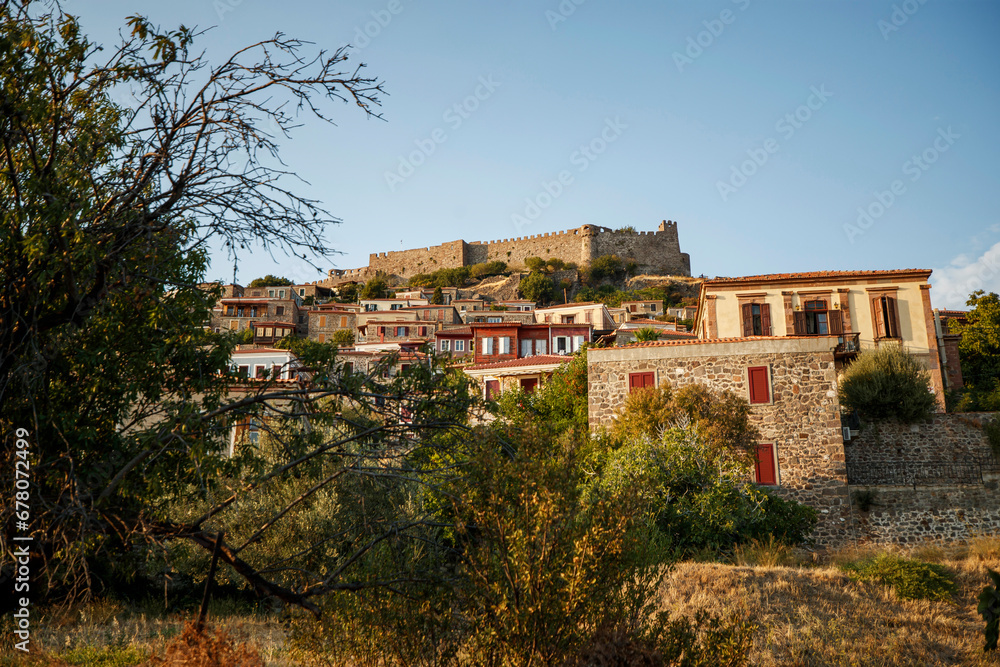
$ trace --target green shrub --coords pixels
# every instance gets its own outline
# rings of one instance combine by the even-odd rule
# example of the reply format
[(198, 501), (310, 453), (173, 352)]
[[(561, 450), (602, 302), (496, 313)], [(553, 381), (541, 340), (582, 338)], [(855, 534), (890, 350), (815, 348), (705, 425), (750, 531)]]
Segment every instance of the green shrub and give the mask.
[(639, 342), (658, 341), (660, 337), (660, 333), (655, 327), (645, 327), (637, 330), (635, 333), (635, 340)]
[(90, 667), (130, 667), (141, 664), (149, 657), (148, 653), (136, 647), (128, 646), (110, 646), (104, 647), (82, 646), (65, 651), (58, 656), (69, 665), (78, 665)]
[(907, 424), (929, 418), (935, 406), (935, 399), (931, 391), (929, 374), (915, 357), (906, 352), (901, 346), (885, 345), (874, 349), (865, 349), (845, 370), (839, 380), (839, 392), (841, 405), (848, 410), (857, 410), (865, 419), (875, 421), (895, 418)]
[(865, 581), (876, 581), (891, 587), (900, 599), (921, 599), (950, 602), (957, 591), (957, 586), (948, 570), (940, 565), (904, 558), (890, 554), (881, 554), (875, 557), (849, 563), (842, 566), (853, 578)]
[(984, 651), (993, 651), (997, 650), (1000, 637), (1000, 574), (988, 568), (988, 575), (994, 584), (985, 586), (979, 596), (978, 612), (983, 618), (986, 624), (984, 632), (986, 641)]
[(532, 272), (520, 283), (519, 290), (522, 296), (527, 299), (540, 303), (546, 303), (552, 299), (555, 287), (551, 278), (540, 272)]

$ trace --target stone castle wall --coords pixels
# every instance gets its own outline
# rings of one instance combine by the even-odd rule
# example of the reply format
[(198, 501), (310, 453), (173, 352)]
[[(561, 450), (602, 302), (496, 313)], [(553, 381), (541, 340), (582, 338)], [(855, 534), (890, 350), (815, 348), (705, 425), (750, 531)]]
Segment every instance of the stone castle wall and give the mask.
[(637, 261), (640, 272), (690, 276), (690, 257), (680, 251), (676, 222), (664, 221), (656, 232), (620, 232), (599, 226), (585, 225), (577, 229), (481, 242), (467, 242), (460, 240), (430, 247), (370, 254), (368, 267), (341, 271), (333, 270), (322, 284), (331, 286), (350, 281), (363, 281), (378, 273), (405, 279), (419, 273), (428, 273), (444, 268), (453, 268), (500, 260), (515, 268), (521, 268), (528, 257), (554, 258), (584, 266), (601, 255), (614, 254)]
[[(866, 468), (889, 464), (900, 468), (921, 467), (925, 474), (941, 474), (941, 478), (912, 484), (851, 485), (854, 537), (860, 541), (913, 545), (926, 541), (947, 541), (966, 540), (977, 535), (1000, 535), (1000, 471), (991, 463), (991, 450), (980, 425), (998, 416), (990, 413), (967, 414), (937, 414), (930, 421), (911, 425), (901, 424), (869, 425), (845, 446), (846, 460), (852, 467)], [(858, 503), (858, 492), (869, 493), (873, 504), (866, 511)], [(950, 465), (955, 465), (966, 479), (959, 483), (948, 478)]]

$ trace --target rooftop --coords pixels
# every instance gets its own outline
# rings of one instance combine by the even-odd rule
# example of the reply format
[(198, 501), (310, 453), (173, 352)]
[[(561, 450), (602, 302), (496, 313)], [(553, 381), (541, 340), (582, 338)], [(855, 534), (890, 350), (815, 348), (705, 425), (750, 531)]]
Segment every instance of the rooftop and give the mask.
[(737, 277), (719, 277), (707, 280), (702, 284), (707, 285), (733, 283), (778, 281), (822, 278), (841, 279), (845, 278), (918, 277), (928, 278), (932, 271), (928, 269), (899, 269), (895, 270), (841, 271), (821, 271), (790, 273), (764, 274), (760, 275)]
[(535, 356), (513, 359), (505, 361), (482, 364), (467, 367), (467, 370), (483, 370), (505, 368), (559, 364), (565, 363), (572, 359), (572, 355), (535, 355)]

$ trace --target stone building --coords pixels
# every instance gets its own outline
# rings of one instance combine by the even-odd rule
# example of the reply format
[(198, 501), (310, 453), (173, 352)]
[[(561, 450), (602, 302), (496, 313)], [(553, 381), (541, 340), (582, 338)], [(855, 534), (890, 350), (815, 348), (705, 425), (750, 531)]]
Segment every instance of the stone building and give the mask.
[(668, 382), (675, 387), (697, 382), (715, 390), (728, 390), (747, 399), (751, 406), (751, 419), (762, 435), (757, 451), (756, 480), (772, 487), (780, 494), (813, 506), (820, 512), (821, 520), (815, 536), (826, 543), (844, 540), (848, 515), (848, 491), (835, 362), (838, 337), (828, 336), (763, 337), (755, 339), (680, 340), (640, 343), (622, 347), (588, 349), (589, 418), (592, 428), (609, 425), (631, 391)]
[(944, 388), (930, 297), (929, 270), (906, 269), (871, 271), (825, 271), (708, 279), (701, 286), (695, 333), (704, 339), (765, 336), (838, 336), (843, 346), (858, 350), (883, 344), (900, 344), (920, 360), (929, 371), (940, 409), (944, 410)]
[(324, 306), (308, 311), (308, 339), (323, 343), (333, 341), (333, 335), (339, 330), (348, 330), (355, 334), (358, 313), (337, 307), (341, 304), (325, 304)]
[(640, 273), (691, 276), (689, 255), (680, 251), (676, 221), (663, 221), (656, 231), (648, 232), (628, 228), (619, 230), (593, 225), (584, 225), (576, 229), (482, 242), (454, 241), (435, 246), (407, 250), (371, 253), (368, 267), (348, 270), (331, 270), (324, 284), (330, 286), (349, 281), (363, 281), (374, 275), (381, 274), (403, 280), (420, 273), (430, 273), (443, 268), (455, 268), (493, 261), (502, 261), (515, 268), (523, 266), (527, 257), (555, 258), (585, 266), (598, 257), (613, 254), (636, 261)]

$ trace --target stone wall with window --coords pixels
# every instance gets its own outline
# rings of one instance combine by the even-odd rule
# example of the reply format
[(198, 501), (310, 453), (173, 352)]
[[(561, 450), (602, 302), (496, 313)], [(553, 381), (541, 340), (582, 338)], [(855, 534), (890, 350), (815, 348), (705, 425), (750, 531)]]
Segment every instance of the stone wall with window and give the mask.
[(761, 433), (759, 454), (770, 459), (758, 460), (757, 475), (765, 475), (763, 482), (774, 481), (776, 492), (817, 508), (822, 519), (814, 537), (826, 544), (840, 543), (847, 537), (848, 503), (846, 471), (833, 351), (838, 339), (828, 336), (811, 338), (764, 338), (734, 341), (705, 341), (645, 343), (616, 348), (595, 348), (588, 351), (589, 418), (593, 429), (609, 424), (621, 408), (629, 392), (641, 386), (659, 385), (668, 381), (674, 388), (697, 382), (712, 389), (731, 391), (751, 402), (752, 420)]
[(319, 342), (330, 342), (337, 331), (344, 330), (349, 330), (356, 336), (357, 314), (353, 312), (323, 309), (312, 310), (307, 313), (308, 321), (308, 339)]

